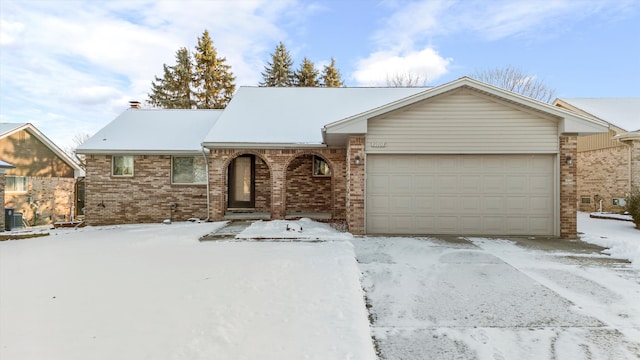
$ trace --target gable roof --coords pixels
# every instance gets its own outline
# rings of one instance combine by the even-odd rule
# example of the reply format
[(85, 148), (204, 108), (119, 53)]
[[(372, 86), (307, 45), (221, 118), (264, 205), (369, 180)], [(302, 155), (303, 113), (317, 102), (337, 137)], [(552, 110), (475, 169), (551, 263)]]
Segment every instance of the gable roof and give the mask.
[(30, 123), (0, 123), (0, 139), (2, 139), (20, 131), (27, 131), (40, 141), (67, 164), (74, 169), (75, 176), (84, 176), (84, 172), (79, 163), (56, 145), (33, 125)]
[(345, 134), (356, 133), (366, 133), (367, 124), (366, 120), (401, 108), (459, 88), (468, 88), (527, 108), (558, 119), (559, 133), (586, 134), (604, 132), (608, 130), (606, 123), (600, 120), (579, 114), (509, 91), (467, 77), (463, 77), (450, 82), (418, 93), (377, 108), (373, 108), (365, 112), (325, 125), (323, 130), (327, 144), (344, 142)]
[(14, 166), (4, 161), (0, 160), (0, 169), (3, 169), (14, 168)]
[(259, 146), (320, 146), (323, 142), (322, 127), (326, 124), (345, 119), (398, 100), (425, 91), (425, 88), (315, 88), (293, 87), (289, 88), (275, 87), (240, 87), (214, 126), (204, 139), (203, 146), (229, 147), (240, 146), (244, 147)]
[(554, 101), (554, 105), (565, 107), (574, 111), (585, 113), (607, 122), (624, 131), (632, 131), (640, 129), (640, 98), (559, 98)]
[(223, 110), (164, 109), (139, 109), (129, 108), (113, 120), (84, 143), (77, 148), (76, 152), (82, 154), (157, 154), (196, 153), (201, 152), (201, 144), (205, 136), (216, 122)]

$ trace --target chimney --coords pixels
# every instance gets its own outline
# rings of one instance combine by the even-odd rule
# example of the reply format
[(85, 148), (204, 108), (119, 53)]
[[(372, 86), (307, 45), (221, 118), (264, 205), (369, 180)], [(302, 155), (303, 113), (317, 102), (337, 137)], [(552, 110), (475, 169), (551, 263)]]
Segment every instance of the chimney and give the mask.
[(130, 107), (130, 108), (135, 109), (140, 109), (141, 107), (141, 103), (139, 101), (135, 101), (129, 101)]

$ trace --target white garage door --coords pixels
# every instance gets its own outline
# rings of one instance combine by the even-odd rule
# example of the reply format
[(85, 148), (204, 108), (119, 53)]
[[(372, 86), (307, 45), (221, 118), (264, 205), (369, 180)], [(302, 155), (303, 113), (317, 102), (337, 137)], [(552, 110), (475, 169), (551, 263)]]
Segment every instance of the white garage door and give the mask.
[(554, 235), (554, 185), (554, 155), (540, 155), (368, 155), (366, 166), (367, 175), (366, 186), (366, 232), (370, 234), (449, 234), (472, 235)]

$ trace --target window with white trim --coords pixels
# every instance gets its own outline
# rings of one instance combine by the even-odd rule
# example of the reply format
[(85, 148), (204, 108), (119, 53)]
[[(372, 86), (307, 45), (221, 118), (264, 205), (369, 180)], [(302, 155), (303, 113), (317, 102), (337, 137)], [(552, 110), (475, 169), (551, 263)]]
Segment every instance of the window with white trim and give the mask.
[(204, 158), (201, 156), (193, 156), (189, 157), (181, 156), (174, 156), (172, 159), (172, 184), (206, 184), (206, 166)]
[(5, 192), (10, 193), (23, 193), (28, 192), (28, 177), (24, 176), (18, 176), (6, 175), (5, 180)]
[(112, 165), (112, 176), (133, 176), (134, 172), (134, 165), (133, 156), (113, 156)]

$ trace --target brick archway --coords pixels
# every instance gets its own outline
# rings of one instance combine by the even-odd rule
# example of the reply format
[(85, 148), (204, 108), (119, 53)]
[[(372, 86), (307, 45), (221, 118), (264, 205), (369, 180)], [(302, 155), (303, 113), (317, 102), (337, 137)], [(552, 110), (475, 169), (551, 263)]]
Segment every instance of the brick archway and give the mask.
[[(305, 216), (324, 217), (331, 218), (334, 207), (334, 173), (331, 161), (320, 154), (312, 152), (305, 152), (293, 155), (287, 162), (285, 168), (285, 191), (286, 195), (285, 204), (285, 210), (286, 216)], [(326, 165), (329, 169), (328, 173), (320, 171)]]

